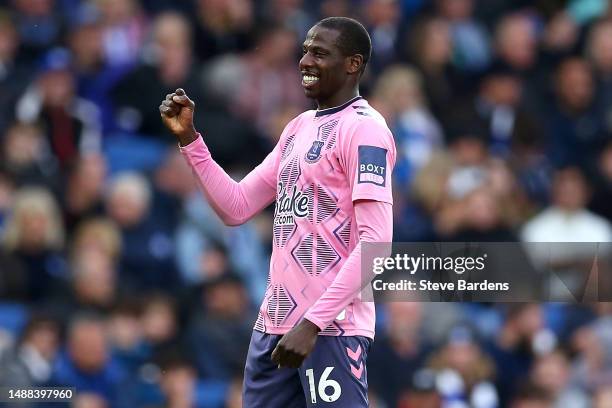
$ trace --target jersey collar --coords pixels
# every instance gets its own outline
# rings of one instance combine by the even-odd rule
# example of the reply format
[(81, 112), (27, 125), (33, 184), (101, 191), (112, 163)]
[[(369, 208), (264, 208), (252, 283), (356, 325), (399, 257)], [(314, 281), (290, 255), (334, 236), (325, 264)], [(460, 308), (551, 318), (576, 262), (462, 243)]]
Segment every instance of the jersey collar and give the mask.
[(353, 103), (358, 100), (363, 99), (362, 96), (356, 96), (343, 104), (339, 106), (316, 111), (315, 117), (319, 117), (322, 116), (336, 113), (344, 109)]

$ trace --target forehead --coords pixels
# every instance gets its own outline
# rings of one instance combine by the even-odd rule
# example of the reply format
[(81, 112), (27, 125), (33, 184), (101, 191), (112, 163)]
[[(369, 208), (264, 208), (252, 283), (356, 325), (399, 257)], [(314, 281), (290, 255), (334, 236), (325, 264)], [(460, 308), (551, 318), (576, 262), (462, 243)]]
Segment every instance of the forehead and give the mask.
[(337, 40), (340, 33), (334, 29), (330, 29), (318, 26), (313, 26), (308, 32), (305, 40), (303, 44), (305, 46), (312, 47), (316, 46), (324, 48), (337, 48)]

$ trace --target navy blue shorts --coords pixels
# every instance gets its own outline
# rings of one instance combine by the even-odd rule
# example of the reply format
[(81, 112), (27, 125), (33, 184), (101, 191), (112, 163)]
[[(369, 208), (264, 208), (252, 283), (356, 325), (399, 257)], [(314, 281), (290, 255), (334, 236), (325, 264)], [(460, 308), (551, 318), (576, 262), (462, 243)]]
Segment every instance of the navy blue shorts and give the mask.
[(331, 336), (319, 336), (314, 349), (299, 369), (283, 368), (279, 369), (271, 360), (271, 354), (282, 336), (267, 334), (253, 330), (246, 363), (243, 387), (243, 408), (272, 408), (335, 407), (358, 408), (368, 408), (366, 358), (373, 340), (360, 336), (337, 337)]

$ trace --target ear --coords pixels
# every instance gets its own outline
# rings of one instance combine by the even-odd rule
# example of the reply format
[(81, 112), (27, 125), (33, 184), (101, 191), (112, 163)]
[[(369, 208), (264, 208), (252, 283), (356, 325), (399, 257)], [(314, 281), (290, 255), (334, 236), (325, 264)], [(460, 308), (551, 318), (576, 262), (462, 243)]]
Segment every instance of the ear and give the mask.
[(349, 57), (347, 57), (347, 73), (351, 74), (355, 74), (359, 72), (362, 68), (363, 64), (363, 56), (360, 54), (356, 54)]

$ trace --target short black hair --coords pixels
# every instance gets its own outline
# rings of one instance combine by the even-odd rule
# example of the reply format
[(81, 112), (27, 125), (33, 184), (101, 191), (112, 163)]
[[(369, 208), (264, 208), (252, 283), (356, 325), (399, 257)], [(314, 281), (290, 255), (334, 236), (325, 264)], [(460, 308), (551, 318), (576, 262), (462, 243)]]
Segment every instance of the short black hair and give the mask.
[(316, 25), (324, 28), (336, 30), (340, 33), (337, 40), (337, 46), (345, 56), (351, 56), (360, 53), (363, 57), (363, 66), (361, 72), (363, 72), (371, 56), (372, 45), (370, 36), (365, 27), (358, 21), (354, 19), (346, 17), (328, 17), (318, 22)]

